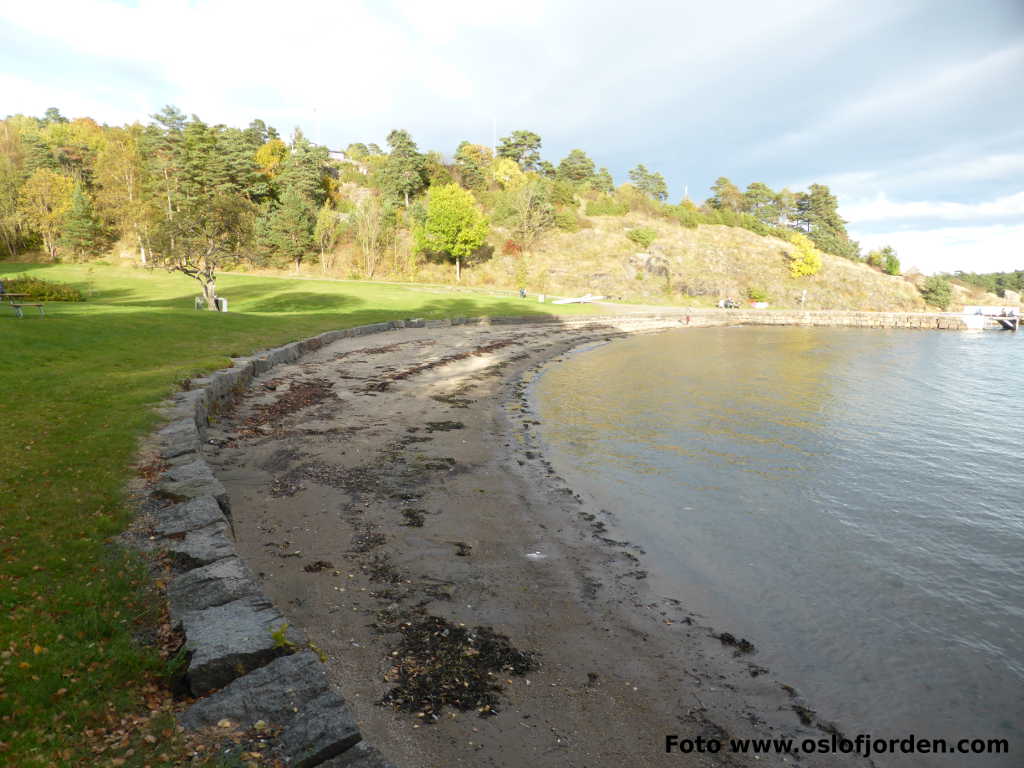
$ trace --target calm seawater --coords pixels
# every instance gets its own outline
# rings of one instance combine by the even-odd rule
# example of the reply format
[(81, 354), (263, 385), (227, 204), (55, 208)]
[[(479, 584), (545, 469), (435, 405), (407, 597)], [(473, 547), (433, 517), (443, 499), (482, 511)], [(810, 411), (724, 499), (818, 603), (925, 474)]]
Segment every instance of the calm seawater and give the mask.
[(1009, 738), (1009, 756), (879, 759), (879, 765), (1024, 766), (1024, 334), (739, 327), (682, 330), (622, 340), (584, 351), (546, 369), (532, 386), (542, 437), (556, 469), (616, 516), (620, 535), (646, 548), (650, 579), (659, 595), (676, 596), (715, 627), (751, 639), (760, 650), (753, 659), (802, 692), (824, 717), (836, 719), (848, 735)]

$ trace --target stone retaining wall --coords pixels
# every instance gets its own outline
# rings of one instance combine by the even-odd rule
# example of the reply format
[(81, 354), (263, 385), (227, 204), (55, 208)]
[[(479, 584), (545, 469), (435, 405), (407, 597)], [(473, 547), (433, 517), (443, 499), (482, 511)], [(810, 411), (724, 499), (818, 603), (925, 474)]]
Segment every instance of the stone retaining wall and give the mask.
[(191, 381), (191, 388), (170, 398), (161, 411), (169, 422), (156, 433), (156, 449), (166, 467), (154, 485), (152, 495), (177, 502), (155, 513), (153, 547), (169, 554), (174, 572), (167, 589), (172, 624), (183, 629), (189, 658), (185, 681), (193, 695), (201, 698), (180, 717), (182, 725), (193, 729), (216, 724), (225, 719), (247, 729), (259, 721), (282, 728), (276, 749), (289, 764), (301, 767), (395, 768), (364, 742), (342, 697), (331, 689), (318, 655), (307, 649), (303, 633), (290, 626), (270, 602), (234, 549), (230, 499), (201, 453), (209, 417), (248, 387), (253, 378), (338, 340), (408, 327), (446, 327), (470, 324), (556, 323), (568, 327), (639, 331), (676, 327), (756, 324), (881, 327), (890, 328), (962, 328), (956, 317), (910, 313), (844, 313), (734, 310), (678, 310), (659, 314), (571, 317), (549, 315), (497, 318), (456, 318), (438, 321), (402, 320), (328, 332), (233, 361), (231, 367)]

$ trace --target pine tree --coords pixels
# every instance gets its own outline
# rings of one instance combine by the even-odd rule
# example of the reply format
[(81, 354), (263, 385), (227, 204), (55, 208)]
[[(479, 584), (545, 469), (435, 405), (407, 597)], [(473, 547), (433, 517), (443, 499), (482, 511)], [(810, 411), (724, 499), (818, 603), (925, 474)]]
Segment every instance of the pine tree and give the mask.
[(318, 209), (328, 197), (323, 181), (329, 153), (325, 147), (315, 145), (306, 138), (300, 129), (296, 128), (288, 154), (281, 161), (275, 183), (280, 195), (287, 189), (293, 189), (299, 192), (309, 203), (314, 208)]
[(406, 130), (391, 130), (387, 138), (387, 142), (391, 150), (382, 175), (382, 185), (386, 193), (396, 198), (403, 198), (407, 209), (409, 205), (410, 197), (423, 189), (427, 186), (426, 163), (424, 156), (419, 152), (416, 144)]
[(283, 193), (279, 207), (270, 216), (268, 224), (267, 239), (269, 243), (279, 254), (295, 264), (296, 272), (300, 269), (303, 260), (314, 248), (314, 228), (316, 219), (308, 199), (298, 189), (288, 188)]
[(510, 136), (502, 137), (496, 150), (497, 157), (503, 157), (511, 159), (517, 163), (524, 172), (534, 170), (543, 172), (540, 150), (542, 141), (539, 135), (530, 131), (522, 130), (515, 130)]
[(859, 259), (859, 245), (850, 239), (845, 227), (845, 221), (838, 215), (838, 201), (826, 185), (812, 184), (807, 192), (799, 195), (796, 202), (796, 222), (805, 231), (820, 250), (836, 255), (855, 260)]
[(71, 198), (71, 204), (65, 217), (61, 238), (63, 245), (69, 249), (77, 256), (81, 258), (95, 252), (100, 243), (100, 229), (91, 199), (81, 183), (75, 185)]
[(576, 184), (588, 181), (595, 176), (596, 168), (594, 161), (582, 150), (574, 149), (559, 163), (557, 174), (558, 179)]

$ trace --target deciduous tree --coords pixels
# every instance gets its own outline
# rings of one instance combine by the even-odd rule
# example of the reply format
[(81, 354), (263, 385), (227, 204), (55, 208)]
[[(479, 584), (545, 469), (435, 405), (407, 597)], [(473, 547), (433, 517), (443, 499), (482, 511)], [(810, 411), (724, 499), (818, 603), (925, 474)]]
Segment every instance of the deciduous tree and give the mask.
[(185, 203), (176, 209), (173, 216), (165, 216), (155, 229), (152, 241), (152, 262), (170, 271), (178, 271), (200, 282), (208, 310), (217, 310), (216, 276), (221, 267), (242, 260), (252, 242), (254, 227), (254, 206), (241, 195), (220, 193), (198, 203)]
[(21, 217), (31, 229), (40, 235), (51, 260), (56, 260), (59, 240), (63, 227), (65, 217), (70, 207), (73, 188), (73, 181), (67, 177), (47, 169), (38, 169), (27, 179), (20, 192), (18, 209)]
[(458, 185), (452, 184), (428, 189), (426, 217), (414, 230), (415, 241), (418, 250), (442, 255), (455, 263), (457, 281), (461, 279), (461, 265), (463, 260), (485, 243), (489, 228), (486, 218), (477, 206), (472, 194)]
[(551, 202), (544, 182), (534, 181), (523, 185), (515, 192), (512, 203), (512, 213), (510, 220), (512, 240), (524, 251), (529, 251), (543, 232), (554, 225), (554, 208)]

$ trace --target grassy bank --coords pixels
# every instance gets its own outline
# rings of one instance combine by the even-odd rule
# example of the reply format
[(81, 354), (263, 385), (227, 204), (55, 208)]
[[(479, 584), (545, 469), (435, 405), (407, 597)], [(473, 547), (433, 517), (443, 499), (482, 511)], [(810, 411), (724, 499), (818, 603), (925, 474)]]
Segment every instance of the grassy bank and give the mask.
[[(0, 262), (0, 277), (26, 274), (77, 285), (88, 297), (84, 303), (47, 303), (45, 318), (28, 308), (22, 321), (4, 304), (0, 311), (0, 606), (0, 765), (159, 764), (161, 754), (173, 761), (175, 735), (166, 714), (167, 692), (159, 684), (168, 667), (154, 647), (136, 640), (157, 631), (160, 611), (139, 561), (110, 542), (128, 525), (131, 514), (124, 495), (139, 437), (156, 424), (151, 407), (169, 394), (180, 380), (227, 365), (228, 358), (333, 329), (396, 318), (541, 312), (557, 308), (505, 297), (402, 286), (226, 275), (219, 282), (219, 292), (229, 300), (231, 313), (194, 312), (197, 284), (184, 276), (99, 265), (24, 265)], [(576, 314), (593, 310), (571, 305), (556, 310)]]

